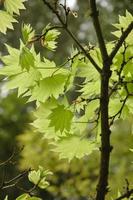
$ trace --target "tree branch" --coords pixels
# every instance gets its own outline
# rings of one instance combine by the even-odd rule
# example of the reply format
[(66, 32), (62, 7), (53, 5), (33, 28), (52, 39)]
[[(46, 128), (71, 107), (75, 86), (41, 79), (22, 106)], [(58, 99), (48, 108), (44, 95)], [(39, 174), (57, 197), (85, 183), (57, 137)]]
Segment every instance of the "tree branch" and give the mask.
[(115, 48), (113, 50), (109, 56), (111, 62), (115, 56), (123, 43), (129, 34), (133, 29), (133, 22), (131, 22), (125, 31), (124, 30), (120, 38), (116, 44)]
[(101, 28), (99, 21), (98, 15), (99, 17), (99, 11), (97, 9), (96, 5), (96, 1), (94, 0), (90, 0), (91, 16), (93, 20), (93, 22), (95, 29), (98, 40), (99, 45), (103, 61), (105, 61), (108, 57), (108, 55), (106, 47), (103, 36)]
[(101, 76), (101, 84), (100, 99), (100, 103), (101, 123), (101, 145), (100, 152), (101, 150), (100, 167), (99, 178), (97, 188), (96, 200), (104, 200), (106, 195), (108, 191), (108, 185), (109, 167), (110, 155), (112, 148), (111, 144), (110, 143), (110, 135), (111, 133), (109, 125), (109, 115), (108, 111), (109, 97), (109, 81), (111, 74), (110, 68), (111, 64), (107, 51), (106, 46), (104, 41), (102, 32), (98, 17), (98, 13), (96, 5), (96, 0), (90, 0), (91, 14), (93, 21), (94, 26), (97, 36), (100, 49), (102, 57), (103, 62), (103, 66)]
[(84, 48), (80, 43), (73, 33), (69, 30), (66, 23), (64, 22), (59, 14), (59, 12), (52, 7), (50, 3), (45, 0), (42, 0), (45, 5), (54, 13), (62, 25), (64, 29), (75, 42), (80, 49), (81, 49), (84, 54), (89, 60), (98, 72), (101, 73), (102, 71), (101, 69), (94, 60), (91, 56)]

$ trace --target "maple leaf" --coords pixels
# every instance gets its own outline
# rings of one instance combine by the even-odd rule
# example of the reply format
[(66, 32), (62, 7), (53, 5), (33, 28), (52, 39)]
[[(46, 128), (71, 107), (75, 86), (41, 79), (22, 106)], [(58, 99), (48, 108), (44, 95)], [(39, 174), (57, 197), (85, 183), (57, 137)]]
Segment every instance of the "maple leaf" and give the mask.
[(48, 30), (50, 27), (49, 23), (44, 29), (42, 32), (43, 35), (44, 33), (44, 36), (42, 36), (41, 41), (42, 46), (43, 46), (52, 51), (54, 51), (56, 47), (57, 42), (55, 41), (58, 37), (60, 34), (60, 32), (59, 31), (55, 29), (51, 30)]
[(26, 69), (28, 70), (31, 68), (29, 67), (34, 67), (34, 63), (35, 59), (33, 55), (27, 47), (23, 47), (21, 52), (20, 55), (19, 59), (19, 63), (22, 68), (22, 69)]
[(6, 83), (8, 89), (13, 89), (18, 88), (18, 96), (19, 96), (26, 92), (30, 87), (35, 85), (37, 83), (35, 82), (39, 80), (41, 75), (40, 74), (36, 69), (31, 68), (29, 71), (30, 72), (24, 71), (16, 75), (10, 77), (9, 81), (7, 83), (7, 85)]
[(45, 102), (48, 98), (53, 96), (53, 97), (57, 99), (61, 93), (62, 95), (64, 91), (64, 88), (65, 84), (67, 77), (67, 76), (62, 74), (59, 74), (55, 75), (48, 77), (45, 78), (38, 83), (39, 84), (35, 86), (31, 92), (32, 96), (30, 99), (32, 100), (36, 100), (41, 102)]
[(59, 131), (61, 132), (65, 131), (63, 130), (70, 131), (71, 124), (73, 116), (73, 114), (70, 110), (66, 109), (64, 105), (58, 105), (56, 108), (52, 109), (52, 113), (50, 114), (48, 118), (50, 119), (50, 123), (49, 125), (50, 127), (54, 127), (55, 131)]
[(93, 151), (98, 149), (96, 143), (87, 139), (81, 139), (80, 137), (73, 135), (72, 135), (68, 137), (64, 137), (57, 141), (58, 142), (52, 143), (55, 145), (55, 149), (54, 147), (53, 151), (59, 153), (60, 159), (66, 158), (67, 159), (70, 161), (75, 157), (80, 159), (86, 155), (90, 155), (92, 152)]
[(10, 13), (12, 16), (14, 12), (15, 13), (19, 15), (20, 14), (19, 11), (21, 9), (25, 9), (24, 4), (23, 3), (27, 0), (5, 0), (4, 2), (4, 6), (8, 13)]
[(23, 23), (22, 28), (21, 30), (24, 43), (27, 44), (27, 43), (32, 41), (34, 37), (35, 32), (31, 26), (30, 24), (24, 24)]
[(13, 22), (17, 22), (17, 20), (15, 19), (9, 14), (5, 11), (0, 10), (0, 21), (1, 19), (0, 24), (0, 32), (1, 32), (5, 34), (6, 34), (7, 28), (12, 29), (13, 29), (13, 25), (12, 24)]
[(36, 118), (32, 124), (37, 130), (38, 131), (42, 133), (43, 133), (43, 137), (49, 139), (56, 139), (62, 135), (64, 134), (59, 131), (57, 132), (54, 131), (54, 127), (50, 127), (49, 125), (50, 123), (50, 119), (48, 118), (52, 111), (52, 109), (56, 108), (58, 104), (57, 100), (53, 99), (55, 98), (51, 98), (44, 103), (40, 103), (40, 104), (37, 110), (34, 114), (35, 118)]

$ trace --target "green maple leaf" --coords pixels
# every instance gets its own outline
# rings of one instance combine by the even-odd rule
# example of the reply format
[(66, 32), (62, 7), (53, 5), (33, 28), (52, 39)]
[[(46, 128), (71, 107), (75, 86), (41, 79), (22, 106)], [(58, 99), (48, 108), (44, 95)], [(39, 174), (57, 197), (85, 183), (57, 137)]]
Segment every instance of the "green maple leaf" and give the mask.
[(50, 114), (48, 118), (50, 119), (50, 123), (49, 125), (50, 127), (54, 127), (55, 131), (59, 131), (61, 132), (66, 131), (70, 131), (72, 119), (73, 117), (73, 113), (69, 110), (64, 107), (64, 105), (58, 105), (56, 108), (52, 109), (52, 113)]
[(51, 30), (49, 30), (46, 34), (45, 33), (50, 27), (50, 25), (47, 25), (42, 32), (42, 34), (45, 34), (46, 35), (45, 36), (41, 38), (41, 42), (43, 46), (52, 51), (54, 51), (56, 47), (57, 42), (55, 41), (58, 37), (60, 34), (60, 32), (59, 31), (55, 29)]
[(33, 100), (42, 101), (40, 102), (45, 102), (48, 98), (53, 96), (53, 97), (57, 99), (61, 93), (62, 95), (64, 91), (64, 88), (65, 84), (67, 77), (68, 76), (61, 74), (56, 74), (58, 75), (54, 75), (50, 77), (48, 77), (40, 81), (38, 85), (35, 86), (31, 92), (32, 96), (30, 99)]
[(8, 66), (8, 65), (12, 67), (11, 68), (15, 65), (19, 65), (19, 59), (20, 51), (17, 49), (10, 46), (6, 44), (5, 45), (7, 49), (9, 54), (2, 57), (1, 56), (1, 60), (5, 63), (4, 64)]
[(12, 16), (14, 12), (15, 13), (19, 15), (20, 14), (19, 11), (21, 9), (25, 9), (24, 4), (22, 4), (26, 1), (24, 0), (5, 0), (4, 2), (4, 6), (8, 13), (10, 13)]
[(7, 45), (6, 46), (9, 53), (9, 55), (4, 56), (1, 58), (2, 62), (6, 65), (4, 67), (0, 68), (0, 74), (6, 76), (10, 76), (18, 74), (22, 72), (22, 70), (20, 66), (19, 65), (19, 57), (20, 51), (17, 49), (11, 47)]
[[(118, 30), (111, 33), (114, 35), (118, 38), (122, 35), (122, 28), (124, 31), (133, 20), (133, 15), (127, 11), (126, 12), (126, 16), (119, 16), (119, 22), (118, 24), (114, 24), (112, 25), (118, 29)], [(125, 40), (127, 44), (132, 45), (133, 45), (133, 39), (132, 41), (133, 35), (133, 31), (131, 31), (127, 38)]]
[(24, 93), (32, 86), (36, 85), (36, 81), (38, 81), (39, 80), (41, 75), (40, 74), (36, 69), (31, 68), (29, 71), (30, 72), (24, 71), (16, 75), (10, 77), (8, 82), (7, 83), (7, 88), (9, 89), (13, 89), (18, 88), (18, 96), (22, 95)]
[(12, 24), (13, 22), (17, 22), (17, 20), (15, 19), (9, 14), (5, 11), (0, 10), (0, 21), (1, 19), (0, 24), (0, 32), (1, 32), (5, 34), (6, 34), (7, 28), (12, 29), (13, 29), (13, 25)]
[(67, 159), (70, 161), (75, 157), (80, 159), (81, 158), (85, 156), (85, 155), (89, 155), (95, 150), (97, 150), (97, 146), (95, 142), (89, 141), (86, 139), (81, 139), (81, 138), (77, 136), (72, 136), (72, 135), (68, 137), (65, 137), (54, 143), (55, 147), (53, 150), (55, 152), (59, 153), (60, 159), (66, 158)]
[(95, 95), (93, 96), (99, 95), (100, 91), (100, 80), (96, 80), (98, 81), (91, 81), (93, 82), (88, 81), (83, 83), (82, 86), (82, 88), (78, 91), (82, 93), (82, 96), (86, 98), (91, 95)]
[(38, 66), (37, 67), (39, 72), (41, 73), (43, 79), (44, 78), (49, 77), (55, 74), (58, 74), (69, 75), (70, 72), (66, 69), (62, 68), (60, 68), (56, 67), (56, 65), (54, 61), (51, 61), (45, 58), (43, 58), (43, 62), (39, 62)]
[(30, 24), (23, 24), (22, 27), (22, 35), (24, 43), (27, 44), (27, 42), (33, 41), (32, 40), (34, 37), (35, 32), (31, 26)]
[(31, 68), (29, 67), (34, 67), (34, 65), (35, 59), (33, 55), (27, 47), (23, 47), (21, 52), (20, 55), (19, 59), (19, 63), (22, 68), (22, 69), (26, 69), (28, 70)]
[(48, 117), (51, 113), (52, 112), (51, 110), (57, 107), (57, 102), (54, 98), (50, 98), (50, 99), (45, 102), (46, 103), (41, 103), (37, 110), (34, 114), (34, 115), (36, 119), (32, 124), (37, 130), (38, 131), (42, 133), (43, 133), (44, 138), (52, 139), (51, 138), (57, 139), (59, 135), (60, 137), (61, 135), (61, 133), (59, 131), (55, 133), (54, 128), (55, 127), (49, 127), (50, 119), (48, 119)]
[(85, 114), (88, 120), (94, 119), (96, 116), (96, 111), (99, 105), (99, 100), (95, 100), (93, 101), (87, 104), (89, 105), (86, 106), (85, 113)]
[[(117, 119), (120, 117), (124, 119), (127, 118), (128, 114), (129, 116), (129, 110), (127, 105), (125, 104), (126, 105), (122, 108), (122, 102), (121, 102), (119, 98), (114, 98), (110, 100), (109, 105), (109, 114), (111, 117), (115, 115), (120, 111), (121, 114), (118, 114), (116, 118)], [(121, 111), (121, 107), (122, 109)]]
[[(10, 45), (6, 45), (7, 49), (9, 54), (3, 57), (2, 57), (1, 61), (2, 60), (6, 66), (0, 69), (0, 74), (8, 77), (7, 82), (6, 84), (8, 89), (13, 89), (18, 88), (18, 94), (19, 96), (29, 90), (31, 86), (34, 86), (39, 79), (40, 81), (41, 76), (40, 72), (36, 69), (38, 68), (33, 68), (33, 67), (28, 71), (22, 68), (19, 63), (20, 63), (20, 50), (14, 48), (9, 46)], [(37, 65), (40, 61), (40, 57), (37, 56), (39, 55), (36, 55), (33, 48), (31, 48), (31, 50), (30, 54), (34, 63), (34, 58), (35, 56), (36, 60)], [(27, 65), (24, 67), (29, 67), (28, 64), (29, 64), (30, 65), (29, 61), (28, 61), (26, 60), (25, 62)], [(23, 47), (23, 44), (21, 42), (20, 49), (24, 48)], [(26, 57), (28, 53), (29, 56), (29, 49), (26, 55)], [(33, 65), (35, 64), (31, 62), (32, 66)]]
[(46, 180), (46, 179), (48, 175), (53, 175), (51, 174), (53, 173), (48, 170), (44, 170), (43, 167), (39, 166), (39, 168), (36, 172), (36, 170), (34, 170), (30, 172), (29, 173), (28, 177), (30, 181), (39, 187), (43, 189), (49, 186), (49, 184)]

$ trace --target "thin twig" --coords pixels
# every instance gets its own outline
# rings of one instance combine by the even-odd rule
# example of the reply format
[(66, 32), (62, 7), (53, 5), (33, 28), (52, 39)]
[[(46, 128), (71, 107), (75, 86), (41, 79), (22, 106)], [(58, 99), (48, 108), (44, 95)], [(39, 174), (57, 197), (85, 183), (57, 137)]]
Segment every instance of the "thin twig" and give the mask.
[(133, 189), (132, 189), (128, 191), (124, 193), (124, 194), (114, 200), (121, 200), (125, 198), (129, 199), (129, 198), (133, 193)]
[(44, 4), (54, 13), (62, 25), (64, 29), (71, 37), (75, 42), (80, 49), (81, 49), (84, 54), (89, 60), (93, 65), (98, 72), (101, 73), (102, 71), (101, 69), (94, 60), (91, 56), (84, 48), (80, 43), (73, 33), (71, 32), (67, 26), (68, 25), (64, 22), (59, 14), (59, 12), (52, 7), (54, 6), (51, 6), (51, 4), (45, 0), (43, 0)]

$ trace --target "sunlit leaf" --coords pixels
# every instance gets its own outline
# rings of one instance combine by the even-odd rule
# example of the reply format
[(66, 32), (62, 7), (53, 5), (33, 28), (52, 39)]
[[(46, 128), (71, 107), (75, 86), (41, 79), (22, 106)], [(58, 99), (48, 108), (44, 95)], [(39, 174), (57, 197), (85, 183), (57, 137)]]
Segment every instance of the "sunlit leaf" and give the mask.
[(31, 93), (32, 95), (31, 100), (35, 100), (39, 101), (44, 102), (50, 97), (58, 98), (59, 96), (59, 95), (63, 94), (64, 90), (65, 83), (67, 78), (67, 76), (60, 74), (56, 74), (58, 75), (54, 75), (50, 77), (45, 78), (39, 82), (39, 84), (34, 87)]
[(49, 125), (50, 127), (54, 127), (55, 131), (58, 131), (63, 132), (64, 130), (69, 131), (70, 131), (71, 124), (73, 116), (73, 114), (70, 110), (66, 109), (63, 105), (58, 105), (58, 107), (57, 107), (53, 109), (52, 108), (52, 113), (50, 114), (48, 118), (50, 119), (50, 123)]
[(4, 3), (5, 8), (12, 16), (14, 12), (15, 13), (19, 15), (20, 14), (19, 11), (21, 9), (25, 9), (24, 4), (23, 3), (27, 0), (5, 0)]
[(12, 29), (13, 29), (13, 25), (12, 24), (13, 22), (17, 22), (18, 21), (11, 16), (13, 15), (8, 14), (6, 11), (0, 10), (0, 21), (1, 19), (0, 26), (0, 32), (4, 33), (5, 34), (6, 34), (7, 28)]
[(59, 153), (61, 159), (65, 158), (69, 160), (70, 162), (74, 157), (78, 158), (81, 158), (85, 156), (86, 155), (90, 155), (94, 150), (98, 150), (97, 149), (96, 143), (88, 140), (89, 139), (84, 139), (77, 136), (68, 136), (70, 137), (65, 137), (61, 139), (55, 143), (55, 148), (52, 150)]

